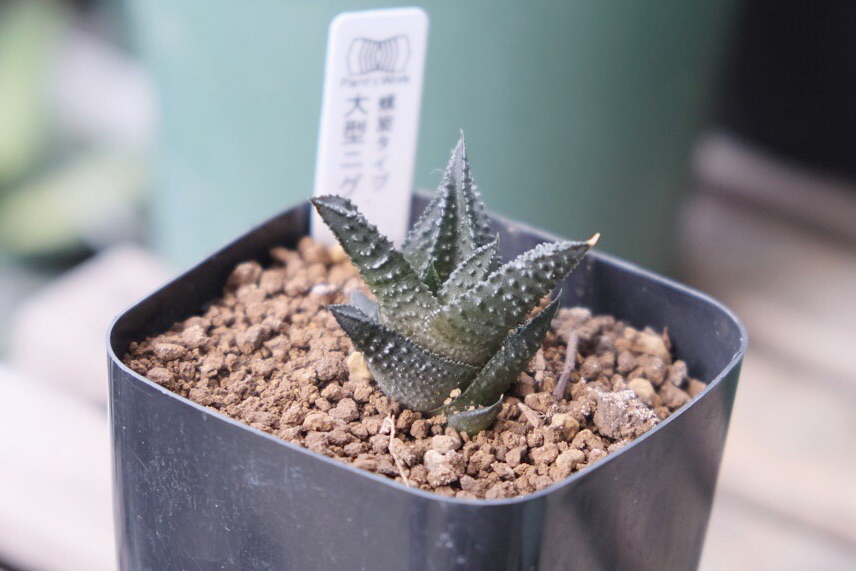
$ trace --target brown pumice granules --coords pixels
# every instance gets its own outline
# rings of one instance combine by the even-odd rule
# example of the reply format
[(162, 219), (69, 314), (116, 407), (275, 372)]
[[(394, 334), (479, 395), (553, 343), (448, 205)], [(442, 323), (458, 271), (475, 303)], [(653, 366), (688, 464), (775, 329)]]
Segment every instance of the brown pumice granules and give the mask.
[[(560, 309), (540, 349), (505, 400), (495, 425), (472, 438), (444, 426), (444, 417), (431, 418), (400, 407), (374, 385), (362, 359), (324, 305), (346, 302), (352, 289), (367, 291), (354, 267), (340, 248), (329, 249), (304, 237), (295, 251), (276, 247), (271, 252), (274, 263), (267, 269), (254, 262), (240, 263), (229, 277), (222, 297), (211, 304), (203, 315), (189, 318), (160, 335), (131, 344), (124, 361), (130, 368), (172, 391), (254, 427), (333, 458), (422, 489), (445, 495), (470, 498), (506, 498), (542, 489), (587, 466), (643, 434), (699, 393), (706, 385), (689, 377), (685, 362), (672, 360), (668, 336), (647, 329), (639, 331), (610, 316), (593, 316), (584, 308)], [(562, 397), (553, 395), (564, 370), (570, 372)], [(572, 370), (565, 362), (569, 340), (577, 348)]]

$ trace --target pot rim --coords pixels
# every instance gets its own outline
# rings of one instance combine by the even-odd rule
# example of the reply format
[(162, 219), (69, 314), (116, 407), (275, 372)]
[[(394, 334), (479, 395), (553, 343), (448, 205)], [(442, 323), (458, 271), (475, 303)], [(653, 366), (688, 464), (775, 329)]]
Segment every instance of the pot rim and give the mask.
[[(223, 421), (272, 441), (287, 448), (387, 486), (391, 486), (393, 490), (408, 492), (429, 500), (467, 506), (483, 507), (516, 505), (539, 499), (592, 473), (602, 466), (665, 429), (674, 421), (699, 402), (741, 362), (748, 346), (748, 333), (744, 325), (732, 310), (710, 295), (627, 261), (599, 251), (589, 251), (586, 256), (591, 257), (623, 270), (639, 274), (642, 278), (663, 285), (676, 292), (700, 299), (724, 314), (740, 332), (739, 345), (728, 363), (707, 385), (704, 390), (685, 405), (648, 431), (628, 444), (581, 470), (541, 490), (511, 498), (493, 499), (472, 499), (443, 496), (437, 493), (409, 487), (390, 478), (369, 472), (310, 450), (298, 444), (284, 440), (166, 389), (129, 368), (115, 353), (112, 338), (117, 325), (125, 316), (154, 293), (183, 279), (208, 257), (187, 269), (120, 313), (113, 319), (106, 335), (108, 355), (112, 365), (117, 366), (126, 374), (169, 397), (176, 398), (185, 405), (207, 414), (216, 420)], [(529, 232), (549, 240), (563, 240), (558, 235), (510, 219), (504, 216), (488, 213), (492, 219), (507, 226), (510, 232)], [(242, 241), (244, 234), (215, 250), (215, 254)], [(281, 217), (280, 213), (256, 225), (253, 229), (268, 225)]]

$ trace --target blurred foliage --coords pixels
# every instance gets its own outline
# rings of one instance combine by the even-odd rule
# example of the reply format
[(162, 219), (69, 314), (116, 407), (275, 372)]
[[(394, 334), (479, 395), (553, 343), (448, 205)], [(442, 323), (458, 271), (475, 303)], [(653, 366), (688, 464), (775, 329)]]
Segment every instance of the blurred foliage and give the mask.
[(63, 30), (68, 23), (68, 14), (60, 4), (43, 0), (19, 0), (0, 7), (0, 193), (35, 168), (50, 146), (51, 128), (47, 97), (47, 86), (51, 61)]
[(63, 164), (17, 188), (0, 201), (0, 252), (17, 256), (33, 257), (56, 252), (100, 246), (115, 236), (127, 235), (130, 229), (138, 223), (134, 207), (142, 198), (147, 178), (145, 170), (138, 156), (111, 150), (94, 150), (75, 155)]
[[(97, 37), (99, 13), (77, 11), (72, 4), (49, 0), (17, 0), (0, 4), (0, 258), (71, 260), (84, 253), (121, 239), (135, 237), (140, 226), (138, 209), (146, 186), (145, 149), (124, 146), (111, 139), (100, 121), (116, 117), (109, 113), (99, 116), (80, 112), (59, 95), (74, 90), (77, 101), (104, 102), (121, 107), (124, 102), (110, 97), (109, 88), (118, 84), (120, 95), (129, 62), (113, 43), (100, 41), (98, 58), (80, 61), (93, 53), (84, 40)], [(95, 122), (94, 128), (87, 130), (60, 119), (74, 113), (76, 122)], [(67, 70), (90, 72), (99, 82), (77, 75), (72, 78)]]

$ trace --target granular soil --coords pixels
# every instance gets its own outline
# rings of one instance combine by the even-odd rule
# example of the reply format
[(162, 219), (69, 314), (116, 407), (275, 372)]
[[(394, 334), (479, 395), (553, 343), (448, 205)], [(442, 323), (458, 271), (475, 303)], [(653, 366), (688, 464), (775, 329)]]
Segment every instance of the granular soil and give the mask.
[[(340, 247), (330, 249), (304, 237), (295, 250), (277, 247), (271, 251), (273, 262), (267, 269), (252, 261), (239, 264), (228, 279), (222, 296), (202, 313), (174, 325), (168, 332), (131, 344), (123, 361), (133, 370), (177, 394), (278, 437), (324, 455), (412, 486), (449, 496), (469, 498), (508, 498), (542, 489), (598, 461), (649, 430), (685, 404), (705, 387), (705, 383), (689, 377), (686, 364), (672, 358), (667, 332), (635, 329), (609, 315), (594, 316), (585, 308), (561, 308), (540, 349), (503, 402), (502, 411), (493, 426), (473, 437), (444, 426), (444, 416), (432, 417), (406, 409), (384, 395), (373, 382), (364, 361), (324, 306), (347, 301), (352, 289), (368, 290)], [(569, 346), (575, 349), (572, 360), (565, 361)]]

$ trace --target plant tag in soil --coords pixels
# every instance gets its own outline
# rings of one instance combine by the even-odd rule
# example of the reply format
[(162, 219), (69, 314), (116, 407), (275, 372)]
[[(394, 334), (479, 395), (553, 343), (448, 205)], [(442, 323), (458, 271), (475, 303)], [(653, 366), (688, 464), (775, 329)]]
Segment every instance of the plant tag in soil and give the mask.
[[(380, 231), (399, 245), (405, 238), (409, 220), (428, 28), (428, 15), (418, 7), (341, 13), (333, 20), (329, 30), (323, 99), (315, 177), (314, 195), (337, 194), (351, 199), (368, 218), (376, 223)], [(311, 229), (313, 238), (329, 244), (335, 244), (336, 239), (314, 211)]]

